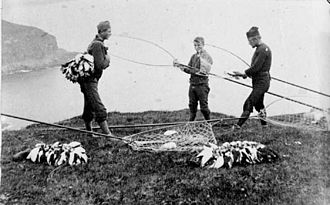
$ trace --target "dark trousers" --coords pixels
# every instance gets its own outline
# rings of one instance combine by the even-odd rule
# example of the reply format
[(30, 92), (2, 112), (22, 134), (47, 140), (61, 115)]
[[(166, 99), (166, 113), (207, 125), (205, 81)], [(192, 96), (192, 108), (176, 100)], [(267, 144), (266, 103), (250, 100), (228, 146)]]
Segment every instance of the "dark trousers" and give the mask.
[[(243, 106), (243, 112), (237, 124), (241, 127), (249, 117), (252, 112), (254, 107), (257, 112), (260, 112), (260, 110), (265, 108), (264, 103), (264, 96), (265, 94), (268, 90), (270, 86), (270, 76), (265, 76), (265, 77), (257, 79), (253, 79), (252, 83), (253, 87), (252, 91), (246, 100)], [(261, 121), (262, 126), (263, 125), (267, 125), (266, 121), (262, 120)]]
[(189, 90), (189, 99), (190, 117), (190, 121), (194, 121), (196, 117), (197, 110), (198, 104), (198, 100), (200, 104), (200, 109), (203, 115), (205, 120), (209, 120), (210, 118), (210, 111), (208, 105), (208, 96), (210, 89), (208, 85), (209, 84), (202, 84), (198, 85), (190, 85)]
[(83, 93), (84, 97), (84, 107), (83, 111), (82, 118), (85, 122), (91, 122), (94, 118), (94, 113), (95, 115), (95, 121), (99, 123), (105, 121), (107, 117), (107, 111), (100, 98), (98, 91), (98, 83), (96, 79), (95, 81), (81, 82), (80, 81), (81, 92)]

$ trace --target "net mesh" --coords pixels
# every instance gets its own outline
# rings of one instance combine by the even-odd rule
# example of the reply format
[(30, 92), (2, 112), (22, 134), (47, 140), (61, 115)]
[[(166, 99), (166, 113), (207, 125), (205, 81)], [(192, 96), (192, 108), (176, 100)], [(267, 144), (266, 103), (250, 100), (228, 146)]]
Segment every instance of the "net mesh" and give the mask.
[[(217, 144), (216, 138), (212, 129), (215, 124), (221, 125), (216, 127), (218, 138), (221, 134), (222, 139), (227, 137), (238, 130), (232, 128), (239, 118), (224, 118), (213, 122), (200, 121), (183, 123), (175, 125), (163, 127), (156, 129), (149, 130), (128, 136), (124, 138), (133, 149), (159, 152), (160, 151), (198, 151), (202, 149), (204, 145), (208, 145), (210, 143)], [(315, 132), (316, 131), (329, 131), (330, 127), (330, 109), (312, 108), (301, 105), (297, 105), (296, 103), (281, 99), (280, 100), (276, 100), (267, 106), (266, 105), (267, 117), (263, 120), (267, 121), (269, 125), (294, 128), (299, 130)], [(260, 117), (264, 115), (250, 116), (250, 119), (264, 119)], [(245, 130), (244, 126), (241, 130), (241, 132)]]
[(328, 131), (330, 128), (330, 118), (329, 97), (321, 96), (321, 95), (309, 92), (303, 89), (298, 89), (294, 87), (290, 86), (285, 86), (281, 83), (276, 83), (272, 82), (272, 89), (280, 90), (285, 93), (283, 97), (268, 95), (265, 100), (266, 104), (267, 116), (268, 116), (266, 120), (271, 124), (283, 127), (288, 127), (295, 128), (299, 130), (308, 131)]
[(203, 145), (210, 143), (216, 144), (216, 140), (214, 134), (212, 130), (212, 125), (217, 123), (209, 123), (205, 121), (200, 121), (198, 122), (191, 122), (170, 126), (160, 128), (146, 131), (125, 137), (125, 140), (129, 141), (132, 148), (136, 150), (157, 151), (191, 151), (203, 149)]
[[(210, 143), (217, 144), (217, 142), (212, 127), (213, 126), (221, 121), (210, 123), (203, 121), (193, 122), (183, 123), (176, 125), (168, 126), (150, 130), (131, 135), (124, 138), (134, 150), (143, 151), (153, 151), (157, 152), (164, 151), (197, 151), (202, 150), (204, 145), (208, 145)], [(275, 115), (267, 117), (265, 120), (270, 124), (283, 127), (290, 127), (302, 130), (313, 131), (328, 131), (330, 127), (329, 124), (330, 116), (328, 111), (311, 110), (310, 112), (302, 112), (294, 114)], [(230, 126), (227, 130), (223, 130), (222, 135), (229, 134), (233, 131)], [(261, 117), (252, 117), (256, 119)]]
[(266, 118), (266, 122), (267, 121), (272, 124), (282, 126), (289, 127), (293, 127), (299, 129), (317, 131), (328, 131), (330, 127), (330, 114), (326, 111), (312, 110), (309, 112), (302, 112), (293, 114), (277, 115), (271, 116)]

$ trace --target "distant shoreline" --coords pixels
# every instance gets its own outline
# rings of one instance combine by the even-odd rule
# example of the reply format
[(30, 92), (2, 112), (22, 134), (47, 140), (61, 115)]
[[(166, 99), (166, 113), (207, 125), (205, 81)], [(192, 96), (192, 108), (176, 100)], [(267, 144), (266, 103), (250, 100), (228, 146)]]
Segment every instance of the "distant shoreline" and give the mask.
[(16, 74), (21, 73), (28, 73), (33, 71), (37, 71), (36, 70), (30, 69), (21, 69), (23, 70), (19, 70), (11, 71), (7, 73), (2, 73), (3, 76)]
[(32, 72), (44, 70), (48, 69), (52, 69), (58, 67), (59, 69), (60, 65), (55, 65), (53, 66), (46, 66), (43, 68), (29, 68), (21, 69), (13, 70), (5, 72), (2, 71), (1, 75), (4, 77), (17, 74), (31, 73)]
[(79, 52), (65, 52), (61, 51), (64, 52), (54, 56), (51, 55), (46, 57), (42, 59), (33, 59), (11, 64), (3, 65), (2, 64), (1, 75), (4, 75), (2, 76), (10, 75), (18, 73), (26, 73), (34, 71), (42, 70), (44, 69), (56, 67), (60, 68), (61, 64), (63, 64), (74, 57)]

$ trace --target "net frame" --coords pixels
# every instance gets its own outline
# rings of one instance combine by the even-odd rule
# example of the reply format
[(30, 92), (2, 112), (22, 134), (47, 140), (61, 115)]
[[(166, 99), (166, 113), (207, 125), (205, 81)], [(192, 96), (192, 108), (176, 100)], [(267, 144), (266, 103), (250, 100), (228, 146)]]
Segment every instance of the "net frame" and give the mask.
[[(330, 127), (330, 113), (326, 111), (318, 111), (318, 113), (317, 114), (312, 112), (302, 112), (298, 113), (281, 115), (277, 115), (266, 117), (265, 121), (266, 121), (272, 124), (285, 127), (292, 127), (303, 130), (322, 131), (329, 131)], [(264, 118), (259, 118), (262, 119)]]
[[(296, 128), (301, 130), (318, 131), (330, 131), (330, 108), (326, 109), (327, 108), (310, 108), (306, 107), (306, 112), (305, 110), (298, 112), (268, 116), (264, 119), (259, 117), (257, 118), (262, 119), (272, 124), (285, 127), (289, 127)], [(266, 106), (267, 111), (270, 106), (279, 102), (283, 102), (285, 99), (281, 98), (273, 101)], [(309, 98), (314, 99), (306, 96), (289, 96), (295, 98)]]
[(151, 151), (155, 152), (164, 151), (194, 151), (203, 149), (203, 146), (210, 143), (217, 144), (217, 143), (212, 127), (220, 122), (195, 121), (195, 122), (180, 123), (180, 124), (169, 126), (159, 128), (145, 131), (124, 137), (123, 139), (128, 142), (132, 149), (139, 151)]

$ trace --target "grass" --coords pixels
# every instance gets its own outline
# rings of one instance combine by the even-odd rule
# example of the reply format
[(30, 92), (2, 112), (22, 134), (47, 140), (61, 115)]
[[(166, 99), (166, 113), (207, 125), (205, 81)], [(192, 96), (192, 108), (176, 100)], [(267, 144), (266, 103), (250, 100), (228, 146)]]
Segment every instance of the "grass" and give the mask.
[[(291, 128), (271, 126), (265, 130), (261, 129), (257, 121), (250, 120), (241, 131), (226, 132), (219, 126), (214, 126), (213, 129), (219, 144), (226, 141), (249, 140), (261, 142), (280, 154), (281, 158), (274, 163), (232, 167), (232, 169), (216, 169), (194, 168), (187, 165), (186, 161), (195, 155), (195, 153), (179, 152), (163, 152), (155, 153), (134, 151), (109, 140), (93, 139), (84, 134), (65, 130), (47, 130), (47, 126), (33, 125), (18, 131), (4, 131), (2, 138), (2, 158), (1, 163), (2, 173), (0, 203), (15, 204), (163, 204), (330, 204), (330, 141), (329, 132), (308, 132)], [(90, 160), (87, 164), (74, 167), (65, 166), (58, 168), (41, 164), (34, 164), (28, 161), (18, 162), (13, 162), (10, 157), (17, 152), (34, 145), (41, 141), (46, 143), (80, 141), (86, 150)], [(188, 118), (189, 111), (184, 110), (170, 112), (162, 111), (149, 111), (141, 113), (109, 113), (109, 124), (137, 124), (182, 121)], [(116, 135), (123, 136), (145, 130), (146, 128), (113, 130)], [(82, 120), (77, 117), (60, 123), (71, 126), (83, 126)], [(212, 118), (220, 118), (227, 116), (217, 113), (213, 113)]]

